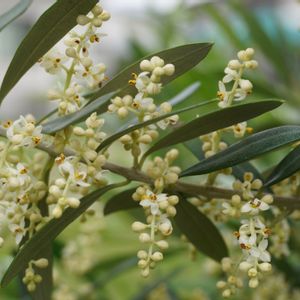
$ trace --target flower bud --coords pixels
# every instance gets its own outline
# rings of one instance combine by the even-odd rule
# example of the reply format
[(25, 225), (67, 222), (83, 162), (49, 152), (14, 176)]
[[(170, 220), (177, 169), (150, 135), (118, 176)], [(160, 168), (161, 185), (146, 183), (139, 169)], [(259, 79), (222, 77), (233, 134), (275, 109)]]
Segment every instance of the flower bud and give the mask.
[(240, 270), (245, 272), (249, 270), (252, 266), (253, 265), (245, 261), (244, 261), (239, 264), (239, 268)]
[(159, 248), (163, 250), (168, 249), (169, 245), (167, 241), (163, 240), (159, 240), (161, 241), (157, 241), (156, 244)]
[(48, 265), (49, 264), (47, 259), (46, 258), (43, 258), (39, 259), (33, 262), (36, 267), (41, 268), (46, 268)]
[(142, 71), (146, 71), (151, 72), (153, 70), (153, 66), (149, 60), (142, 60), (140, 64), (140, 68)]
[(109, 20), (111, 16), (109, 15), (111, 14), (106, 11), (103, 11), (100, 17), (101, 17), (102, 21), (108, 21)]
[(241, 63), (237, 60), (230, 60), (228, 64), (228, 66), (230, 69), (237, 70), (241, 67)]
[(147, 267), (148, 264), (146, 260), (144, 259), (140, 259), (138, 262), (138, 267), (142, 269), (145, 269), (143, 268)]
[(268, 204), (272, 204), (274, 200), (272, 195), (268, 194), (268, 195), (263, 196), (261, 200), (262, 201)]
[(56, 205), (52, 212), (53, 217), (56, 218), (60, 218), (62, 214), (62, 208), (58, 205)]
[(147, 233), (141, 233), (139, 237), (140, 242), (145, 243), (147, 243), (151, 241), (151, 238), (149, 234)]
[(118, 116), (121, 118), (126, 118), (128, 114), (128, 111), (126, 107), (122, 107), (118, 109), (117, 112)]
[(256, 288), (258, 286), (259, 282), (257, 278), (252, 278), (250, 279), (248, 284), (250, 288)]
[(157, 251), (155, 252), (151, 255), (151, 259), (155, 262), (157, 262), (163, 260), (163, 254), (161, 252)]
[(265, 262), (263, 263), (262, 263), (258, 265), (260, 270), (263, 272), (270, 272), (272, 269), (272, 265), (269, 263)]
[(172, 64), (167, 64), (163, 67), (164, 73), (164, 74), (168, 76), (172, 76), (174, 74), (175, 70), (175, 66)]
[(227, 283), (224, 281), (218, 281), (216, 285), (217, 288), (220, 289), (224, 289), (226, 287)]
[(136, 223), (135, 221), (132, 225), (132, 230), (135, 232), (139, 232), (145, 230), (147, 227), (147, 225), (141, 222), (136, 221)]
[(87, 16), (83, 15), (79, 15), (77, 18), (77, 22), (78, 24), (83, 26), (88, 24), (90, 21), (90, 20)]
[(251, 277), (256, 277), (258, 272), (257, 273), (257, 269), (255, 268), (250, 268), (248, 271), (248, 276)]
[(66, 56), (73, 58), (77, 58), (77, 53), (75, 49), (71, 47), (67, 47), (69, 48), (66, 48), (65, 52)]
[(76, 208), (79, 207), (80, 203), (80, 200), (74, 197), (69, 197), (68, 199), (67, 197), (67, 201), (68, 205), (72, 208)]
[(148, 255), (148, 253), (144, 250), (140, 250), (139, 252), (138, 250), (137, 257), (140, 259), (147, 259)]

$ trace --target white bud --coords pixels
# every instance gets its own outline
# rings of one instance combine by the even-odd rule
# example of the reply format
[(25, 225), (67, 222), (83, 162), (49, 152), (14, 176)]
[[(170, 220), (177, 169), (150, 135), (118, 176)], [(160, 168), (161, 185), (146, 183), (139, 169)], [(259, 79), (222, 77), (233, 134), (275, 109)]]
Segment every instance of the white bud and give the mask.
[(232, 294), (230, 289), (227, 289), (222, 292), (222, 296), (225, 298), (229, 298)]
[(139, 232), (145, 230), (147, 227), (147, 225), (141, 222), (136, 221), (136, 223), (135, 221), (132, 225), (132, 230), (135, 232)]
[(171, 234), (173, 230), (172, 225), (168, 222), (167, 222), (160, 224), (158, 227), (159, 231), (165, 236), (167, 236)]
[(148, 253), (144, 250), (139, 250), (137, 254), (137, 257), (140, 259), (147, 259), (148, 255)]
[(46, 268), (48, 265), (48, 260), (46, 258), (43, 258), (39, 259), (35, 261), (34, 260), (34, 265), (39, 268)]
[(66, 56), (70, 57), (75, 58), (77, 57), (77, 53), (75, 49), (71, 47), (70, 47), (66, 49), (65, 52)]
[(268, 195), (263, 196), (261, 200), (262, 201), (268, 204), (272, 204), (274, 200), (272, 195), (268, 194)]
[(124, 107), (120, 107), (122, 108), (119, 108), (117, 112), (119, 117), (122, 118), (126, 118), (128, 114), (128, 112), (127, 108)]
[(93, 26), (97, 27), (101, 27), (102, 23), (102, 19), (98, 17), (93, 19), (92, 18), (91, 24), (92, 22)]
[(247, 92), (251, 91), (253, 87), (252, 83), (248, 80), (244, 79), (240, 79), (239, 82), (239, 86), (240, 84), (241, 89)]
[(50, 185), (49, 192), (49, 193), (58, 198), (59, 197), (62, 195), (62, 191), (61, 190), (58, 186), (54, 185), (52, 185), (51, 187)]
[(141, 271), (142, 278), (143, 277), (145, 278), (149, 276), (149, 268), (148, 267), (144, 269)]
[(246, 55), (248, 56), (248, 60), (252, 58), (252, 57), (255, 53), (254, 49), (252, 48), (247, 48), (245, 51)]
[(147, 71), (151, 72), (153, 69), (153, 67), (150, 61), (148, 60), (142, 60), (140, 64), (140, 69), (143, 71)]
[(153, 56), (150, 60), (151, 64), (155, 67), (163, 67), (164, 65), (164, 60), (157, 56)]
[(177, 204), (178, 204), (179, 200), (179, 197), (175, 195), (171, 195), (173, 196), (169, 196), (168, 199), (168, 203), (173, 206)]
[(140, 138), (139, 136), (138, 142), (145, 144), (150, 144), (152, 141), (152, 139), (150, 135), (146, 134), (142, 135)]
[(87, 16), (83, 15), (79, 15), (77, 18), (77, 22), (78, 24), (83, 26), (89, 23), (90, 21), (90, 20)]
[(76, 208), (79, 207), (80, 203), (80, 200), (74, 197), (69, 197), (68, 199), (67, 197), (67, 201), (68, 205), (72, 208)]
[(101, 14), (103, 12), (103, 8), (99, 5), (97, 5), (92, 9), (92, 13), (97, 16)]
[(4, 243), (4, 240), (1, 236), (0, 238), (0, 249), (2, 247)]
[(256, 288), (258, 286), (259, 282), (257, 278), (252, 278), (250, 279), (248, 284), (250, 288)]
[(272, 265), (269, 263), (265, 262), (263, 263), (262, 263), (258, 265), (260, 270), (263, 272), (270, 272), (272, 269)]
[(62, 214), (62, 208), (58, 205), (56, 205), (52, 212), (53, 217), (56, 218), (60, 218)]
[(100, 17), (101, 17), (102, 21), (108, 21), (109, 20), (111, 16), (110, 13), (106, 12), (108, 11), (103, 11)]
[(168, 76), (172, 76), (174, 74), (175, 70), (175, 66), (172, 64), (167, 64), (163, 67), (164, 73), (164, 74)]
[(251, 277), (256, 277), (258, 272), (257, 273), (257, 269), (255, 268), (250, 268), (248, 271), (248, 276)]
[(91, 58), (89, 57), (83, 57), (81, 60), (81, 64), (86, 68), (88, 68), (92, 66), (93, 62)]
[(140, 259), (138, 262), (138, 267), (142, 269), (145, 269), (143, 268), (147, 267), (148, 264), (146, 260), (144, 259)]
[(172, 206), (169, 206), (166, 211), (166, 212), (168, 216), (173, 217), (176, 215), (176, 208)]
[(140, 242), (145, 243), (147, 243), (151, 241), (151, 238), (149, 234), (145, 233), (141, 233), (139, 237)]
[(252, 266), (253, 265), (245, 261), (241, 262), (239, 265), (239, 269), (244, 272), (248, 271)]
[(163, 254), (161, 252), (157, 251), (155, 252), (151, 255), (151, 259), (156, 262), (163, 260)]
[(227, 283), (224, 281), (218, 281), (216, 285), (217, 288), (220, 289), (224, 289), (226, 287)]
[(228, 66), (230, 69), (237, 70), (241, 67), (241, 63), (237, 60), (230, 60), (228, 64)]
[[(64, 188), (66, 184), (66, 180), (62, 178), (59, 178), (55, 180), (55, 185), (60, 188)], [(59, 195), (60, 197), (60, 194)]]
[(164, 69), (161, 67), (155, 67), (152, 74), (155, 76), (159, 77), (163, 75), (164, 73)]
[(167, 241), (163, 240), (159, 240), (161, 241), (157, 241), (156, 244), (159, 248), (163, 250), (168, 249), (169, 245)]
[(80, 136), (84, 136), (85, 134), (85, 130), (83, 128), (79, 127), (74, 127), (73, 132), (74, 134)]

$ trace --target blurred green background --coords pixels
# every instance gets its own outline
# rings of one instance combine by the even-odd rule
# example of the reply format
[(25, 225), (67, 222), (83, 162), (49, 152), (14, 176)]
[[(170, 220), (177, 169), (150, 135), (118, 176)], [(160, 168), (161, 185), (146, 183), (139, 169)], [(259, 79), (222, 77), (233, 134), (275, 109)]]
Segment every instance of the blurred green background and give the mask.
[[(200, 89), (178, 107), (183, 106), (216, 97), (218, 79), (223, 78), (223, 72), (228, 60), (234, 58), (238, 50), (253, 47), (256, 51), (256, 58), (259, 63), (259, 68), (244, 75), (254, 84), (253, 99), (273, 98), (286, 100), (285, 106), (249, 122), (256, 132), (274, 126), (284, 124), (300, 124), (300, 49), (299, 22), (300, 4), (296, 1), (216, 1), (212, 2), (163, 0), (164, 6), (156, 0), (154, 6), (145, 1), (141, 4), (138, 0), (120, 1), (119, 6), (110, 4), (108, 0), (102, 2), (103, 6), (113, 14), (108, 28), (109, 36), (103, 40), (103, 47), (94, 53), (107, 64), (111, 76), (130, 63), (150, 53), (182, 44), (208, 41), (216, 43), (208, 56), (201, 64), (165, 88), (157, 100), (166, 101), (194, 82), (200, 82)], [(131, 224), (136, 218), (143, 220), (143, 214), (139, 211), (117, 213), (105, 218), (99, 215), (83, 226), (78, 222), (72, 225), (59, 237), (54, 246), (56, 261), (56, 279), (61, 289), (55, 299), (69, 300), (92, 299), (102, 300), (177, 299), (195, 300), (206, 299), (220, 299), (215, 286), (221, 272), (219, 266), (199, 253), (194, 257), (188, 244), (181, 241), (179, 233), (175, 233), (170, 242), (171, 249), (162, 263), (158, 265), (149, 279), (145, 280), (140, 277), (136, 264), (135, 254), (141, 247), (137, 235), (131, 231)], [(40, 117), (52, 108), (46, 101), (46, 88), (54, 83), (37, 66), (25, 77), (6, 100), (0, 114), (2, 119), (30, 112)], [(277, 263), (277, 267), (284, 271), (282, 277), (275, 278), (278, 290), (274, 287), (261, 298), (261, 294), (246, 289), (234, 299), (297, 299), (294, 289), (300, 288), (299, 257), (297, 253)], [(24, 16), (0, 34), (1, 50), (1, 78), (13, 54), (15, 47), (47, 3), (51, 5), (51, 1), (46, 1), (42, 4), (35, 0), (28, 13), (32, 18)], [(8, 300), (17, 299), (28, 299), (20, 287), (20, 283), (16, 280), (8, 288), (0, 290), (0, 299)], [(262, 171), (269, 170), (288, 150), (284, 149), (255, 161), (256, 166)], [(0, 275), (4, 272), (10, 259), (11, 243), (0, 251)], [(291, 247), (296, 252), (299, 247), (296, 231), (299, 225), (293, 224)], [(222, 228), (227, 242), (235, 248), (230, 230)], [(185, 160), (178, 163), (185, 164), (192, 162), (195, 158), (184, 156)], [(282, 293), (289, 298), (279, 298)], [(96, 226), (92, 231), (88, 226)]]

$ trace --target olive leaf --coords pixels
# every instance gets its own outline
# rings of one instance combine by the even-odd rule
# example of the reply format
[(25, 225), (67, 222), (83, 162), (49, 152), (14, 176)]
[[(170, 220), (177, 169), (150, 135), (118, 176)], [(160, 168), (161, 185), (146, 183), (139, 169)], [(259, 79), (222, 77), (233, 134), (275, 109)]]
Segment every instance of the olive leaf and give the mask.
[(300, 170), (300, 146), (298, 146), (293, 150), (289, 153), (289, 154), (285, 156), (275, 168), (266, 180), (265, 184), (263, 185), (267, 186), (270, 186), (279, 182), (289, 177), (295, 173), (296, 172)]
[(120, 186), (120, 184), (116, 183), (97, 190), (81, 198), (79, 208), (67, 208), (61, 217), (57, 219), (53, 219), (50, 221), (30, 239), (24, 244), (17, 254), (2, 278), (1, 285), (3, 287), (7, 285), (12, 279), (26, 268), (30, 260), (34, 259), (40, 255), (63, 230), (83, 213), (101, 196), (105, 193), (112, 189)]
[(4, 78), (0, 91), (0, 104), (8, 93), (28, 70), (35, 63), (54, 45), (77, 24), (76, 20), (79, 14), (86, 14), (95, 6), (98, 1), (96, 0), (61, 0), (55, 2), (38, 20), (23, 40), (16, 52), (11, 63), (10, 64)]
[(221, 169), (233, 166), (256, 157), (265, 153), (296, 141), (300, 139), (300, 126), (280, 126), (257, 133), (247, 137), (241, 141), (234, 144), (222, 151), (206, 159), (183, 171), (180, 176), (186, 176), (204, 174)]
[(180, 196), (180, 200), (176, 207), (177, 212), (174, 218), (175, 222), (179, 228), (182, 232), (188, 239), (199, 251), (215, 260), (219, 262), (222, 258), (228, 256), (228, 250), (226, 245), (219, 231), (212, 222), (209, 218), (208, 218), (193, 205), (186, 200), (183, 196)]
[[(244, 180), (244, 173), (246, 172), (250, 172), (255, 176), (253, 177), (263, 181), (263, 178), (259, 171), (249, 162), (244, 162), (242, 163), (232, 167), (232, 174), (237, 178), (242, 181)], [(202, 150), (202, 142), (198, 139), (194, 139), (183, 143), (186, 148), (200, 161), (205, 158), (204, 154)]]
[(0, 32), (8, 25), (25, 12), (31, 4), (33, 0), (22, 0), (14, 6), (8, 11), (1, 15), (0, 16)]
[(218, 108), (214, 111), (199, 117), (189, 122), (175, 130), (161, 139), (146, 152), (144, 156), (146, 156), (157, 150), (179, 143), (181, 143), (194, 138), (237, 123), (253, 118), (276, 108), (284, 102), (277, 100), (263, 100), (261, 101), (247, 101), (241, 104), (239, 104), (223, 109)]

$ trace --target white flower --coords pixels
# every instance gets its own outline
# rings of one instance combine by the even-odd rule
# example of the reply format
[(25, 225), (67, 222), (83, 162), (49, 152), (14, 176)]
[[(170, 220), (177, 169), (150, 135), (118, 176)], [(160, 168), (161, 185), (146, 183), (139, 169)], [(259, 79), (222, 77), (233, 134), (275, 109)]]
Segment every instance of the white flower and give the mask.
[(83, 78), (88, 84), (90, 88), (92, 88), (99, 87), (99, 86), (103, 81), (105, 78), (105, 76), (106, 66), (102, 63), (95, 65), (88, 68), (86, 68), (83, 70), (78, 70), (76, 73), (77, 77), (81, 79)]
[(8, 225), (9, 230), (15, 235), (15, 240), (17, 245), (21, 242), (23, 237), (24, 237), (26, 233), (25, 226), (25, 221), (23, 217), (22, 220), (18, 223), (20, 224), (15, 224), (13, 223)]
[(140, 205), (144, 207), (145, 208), (150, 208), (151, 213), (152, 215), (156, 215), (159, 214), (159, 202), (166, 201), (168, 200), (167, 194), (162, 193), (160, 194), (156, 194), (149, 190), (147, 190), (145, 195), (143, 196), (141, 202), (140, 200)]
[(238, 76), (238, 74), (236, 70), (231, 69), (227, 67), (226, 67), (224, 71), (226, 75), (224, 76), (222, 81), (225, 83), (228, 83), (232, 81), (232, 80), (236, 80)]
[(257, 198), (256, 198), (252, 200), (251, 200), (242, 206), (241, 211), (243, 213), (248, 213), (254, 215), (258, 214), (260, 211), (264, 211), (269, 209), (270, 207), (268, 204), (262, 201)]
[(252, 247), (249, 251), (250, 255), (259, 259), (264, 262), (270, 262), (271, 260), (270, 253), (266, 250), (268, 245), (268, 240), (266, 239), (262, 239), (259, 244), (258, 247)]
[(28, 121), (22, 116), (20, 116), (20, 118), (13, 122), (9, 127), (6, 132), (7, 138), (15, 145), (28, 147), (26, 146), (34, 146), (38, 144), (41, 140), (42, 138), (41, 130), (42, 132), (42, 126), (38, 126), (36, 127), (33, 122)]
[(52, 74), (56, 74), (60, 72), (63, 68), (63, 63), (67, 61), (68, 58), (57, 50), (56, 49), (52, 49), (48, 52), (42, 57), (40, 65), (49, 73)]
[(229, 92), (227, 92), (225, 85), (222, 81), (219, 81), (218, 86), (219, 87), (219, 91), (217, 93), (218, 98), (219, 96), (220, 101), (218, 105), (219, 107), (224, 108), (228, 106), (228, 102)]
[(28, 170), (23, 164), (19, 163), (18, 163), (16, 167), (17, 168), (8, 167), (8, 171), (10, 175), (10, 177), (13, 177), (18, 180), (19, 186), (23, 186), (26, 184), (30, 184), (31, 180), (30, 176), (28, 174)]

